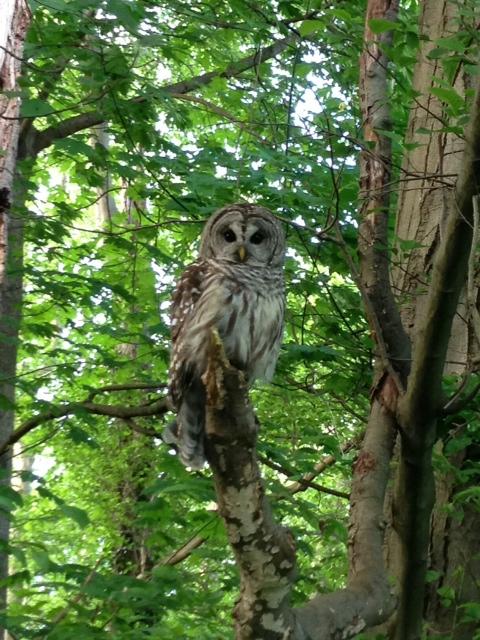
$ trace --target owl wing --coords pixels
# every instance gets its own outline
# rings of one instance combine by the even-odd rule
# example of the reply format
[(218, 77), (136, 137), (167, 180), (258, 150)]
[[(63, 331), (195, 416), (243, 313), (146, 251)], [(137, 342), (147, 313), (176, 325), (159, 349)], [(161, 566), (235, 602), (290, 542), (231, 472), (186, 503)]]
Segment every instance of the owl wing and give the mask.
[(206, 273), (206, 265), (201, 261), (197, 261), (186, 268), (177, 284), (172, 300), (171, 321), (172, 354), (170, 366), (170, 395), (175, 406), (179, 405), (183, 391), (190, 381), (192, 374), (192, 369), (189, 365), (189, 358), (185, 358), (185, 353), (182, 347), (185, 335), (195, 315), (197, 303), (203, 292)]
[(183, 273), (177, 284), (172, 301), (171, 326), (171, 337), (174, 344), (189, 318), (193, 313), (195, 306), (203, 291), (203, 284), (205, 280), (206, 270), (202, 260), (189, 265)]
[(179, 281), (173, 297), (171, 328), (173, 346), (170, 369), (169, 393), (177, 414), (175, 422), (168, 426), (164, 433), (164, 441), (176, 444), (181, 459), (186, 466), (201, 470), (204, 464), (205, 389), (200, 377), (204, 370), (208, 329), (214, 325), (220, 306), (216, 295), (212, 295), (212, 291), (218, 293), (219, 288), (214, 285), (216, 275), (207, 261), (200, 260), (187, 267)]

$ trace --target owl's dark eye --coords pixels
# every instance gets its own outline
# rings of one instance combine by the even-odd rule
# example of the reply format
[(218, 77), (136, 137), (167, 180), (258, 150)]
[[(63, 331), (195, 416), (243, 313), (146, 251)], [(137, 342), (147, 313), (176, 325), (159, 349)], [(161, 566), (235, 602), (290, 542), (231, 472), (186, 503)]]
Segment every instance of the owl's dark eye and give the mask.
[(236, 238), (236, 236), (234, 232), (230, 229), (227, 229), (223, 234), (224, 239), (228, 242), (231, 243), (231, 242), (235, 242)]
[(253, 244), (260, 244), (265, 238), (265, 234), (261, 231), (257, 231), (251, 236), (250, 241)]

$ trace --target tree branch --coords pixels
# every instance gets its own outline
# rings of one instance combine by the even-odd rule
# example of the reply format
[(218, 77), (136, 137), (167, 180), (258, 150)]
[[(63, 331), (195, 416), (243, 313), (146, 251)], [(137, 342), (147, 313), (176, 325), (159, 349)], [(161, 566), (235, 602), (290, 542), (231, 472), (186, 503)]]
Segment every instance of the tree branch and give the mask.
[[(360, 63), (360, 97), (363, 120), (364, 138), (370, 151), (362, 150), (360, 156), (360, 194), (363, 198), (359, 242), (361, 280), (371, 306), (366, 306), (370, 322), (375, 333), (374, 337), (385, 345), (388, 361), (383, 363), (384, 367), (392, 366), (393, 371), (389, 372), (398, 393), (402, 393), (405, 387), (409, 369), (410, 343), (401, 321), (400, 314), (391, 290), (388, 247), (388, 223), (390, 200), (388, 185), (390, 181), (391, 161), (391, 139), (382, 132), (392, 128), (389, 104), (387, 68), (388, 58), (382, 47), (391, 45), (391, 31), (379, 35), (372, 32), (369, 25), (371, 19), (395, 20), (398, 12), (398, 0), (369, 0), (367, 8), (365, 35), (365, 44)], [(385, 405), (397, 405), (390, 388), (389, 397), (382, 397)], [(383, 386), (386, 379), (381, 377)]]
[(471, 323), (478, 344), (480, 347), (480, 314), (477, 308), (477, 288), (475, 285), (475, 270), (479, 232), (479, 217), (480, 219), (479, 203), (480, 197), (476, 195), (472, 197), (473, 203), (473, 228), (472, 239), (468, 264), (467, 293), (466, 299), (467, 303), (467, 307)]
[(159, 564), (164, 565), (173, 566), (182, 562), (194, 551), (199, 547), (201, 547), (203, 543), (208, 540), (202, 536), (197, 535), (192, 537), (184, 544), (178, 549), (162, 560)]
[[(215, 78), (230, 78), (235, 77), (252, 68), (256, 68), (262, 63), (274, 57), (303, 40), (295, 34), (286, 38), (278, 40), (272, 44), (238, 61), (232, 63), (225, 68), (205, 73), (190, 79), (164, 86), (160, 88), (160, 93), (173, 94), (185, 94), (207, 85)], [(42, 150), (48, 147), (56, 140), (63, 139), (73, 134), (104, 122), (106, 116), (100, 111), (93, 111), (88, 113), (80, 114), (67, 119), (42, 131), (35, 130), (32, 139), (22, 141), (23, 157), (34, 157)], [(132, 103), (140, 104), (147, 101), (147, 97), (142, 96), (132, 99)]]
[[(292, 494), (312, 488), (322, 493), (324, 493), (349, 500), (350, 494), (328, 487), (319, 484), (314, 481), (314, 479), (320, 472), (317, 473), (311, 472), (305, 474), (285, 488)], [(259, 460), (265, 465), (289, 478), (296, 475), (293, 470), (275, 461), (271, 460), (264, 456), (258, 455)], [(331, 464), (335, 463), (335, 457), (329, 456), (332, 460)], [(324, 463), (322, 470), (326, 468), (328, 465)], [(280, 499), (285, 496), (281, 495), (277, 497)]]
[(85, 401), (92, 401), (95, 396), (101, 393), (109, 393), (130, 390), (150, 390), (165, 389), (167, 385), (165, 383), (159, 382), (144, 383), (140, 382), (133, 382), (129, 383), (122, 383), (110, 385), (106, 385), (98, 388), (92, 389)]
[(295, 551), (290, 532), (275, 524), (265, 493), (255, 453), (257, 426), (254, 415), (248, 400), (247, 390), (242, 373), (231, 367), (225, 357), (218, 337), (213, 338), (210, 347), (208, 368), (204, 376), (208, 399), (206, 422), (206, 455), (214, 476), (219, 512), (225, 522), (228, 536), (240, 573), (241, 590), (234, 614), (236, 621), (236, 636), (238, 640), (252, 640), (256, 638), (268, 638), (272, 640), (293, 637), (294, 619), (288, 602), (295, 572)]
[(160, 399), (148, 405), (131, 406), (117, 405), (97, 404), (86, 400), (82, 402), (75, 402), (64, 405), (53, 407), (47, 411), (27, 420), (22, 424), (4, 441), (0, 443), (0, 455), (4, 454), (10, 447), (41, 424), (56, 419), (81, 412), (86, 412), (98, 415), (102, 415), (124, 419), (129, 419), (135, 417), (144, 417), (164, 414), (171, 409), (167, 398), (160, 398)]
[(241, 121), (228, 111), (209, 101), (197, 96), (187, 94), (173, 93), (171, 95), (173, 98), (198, 104), (203, 106), (207, 111), (217, 115), (237, 125), (242, 130), (250, 135), (263, 145), (267, 142), (245, 123)]
[(378, 624), (391, 614), (394, 603), (388, 584), (382, 554), (383, 535), (382, 512), (395, 430), (394, 420), (378, 401), (374, 402), (364, 443), (355, 468), (352, 495), (351, 535), (350, 540), (352, 568), (347, 589), (325, 596), (316, 596), (307, 606), (294, 610), (288, 605), (295, 569), (294, 545), (289, 532), (275, 524), (265, 494), (255, 453), (257, 426), (253, 412), (248, 402), (247, 390), (241, 373), (229, 365), (218, 342), (213, 340), (210, 348), (208, 369), (204, 376), (208, 399), (206, 430), (206, 454), (214, 476), (220, 514), (223, 518), (240, 573), (241, 593), (235, 611), (237, 640), (252, 640), (256, 638), (304, 640), (329, 640), (334, 637), (350, 638), (366, 627)]
[(159, 564), (159, 566), (173, 566), (183, 561), (188, 557), (189, 557), (194, 550), (205, 543), (207, 539), (200, 535), (196, 535), (189, 540), (179, 548), (169, 555), (162, 560)]
[(465, 396), (462, 397), (459, 393), (454, 394), (454, 397), (447, 402), (443, 408), (442, 413), (443, 416), (454, 415), (458, 413), (467, 407), (478, 394), (480, 391), (480, 383), (477, 383), (473, 389)]
[[(295, 493), (304, 489), (307, 487), (303, 487), (302, 483), (306, 482), (310, 482), (319, 475), (326, 469), (331, 466), (338, 460), (334, 455), (327, 455), (315, 465), (313, 471), (305, 473), (299, 481), (294, 482), (287, 486), (288, 492)], [(353, 440), (342, 445), (340, 449), (342, 453), (346, 453), (351, 450), (359, 447), (359, 442)]]

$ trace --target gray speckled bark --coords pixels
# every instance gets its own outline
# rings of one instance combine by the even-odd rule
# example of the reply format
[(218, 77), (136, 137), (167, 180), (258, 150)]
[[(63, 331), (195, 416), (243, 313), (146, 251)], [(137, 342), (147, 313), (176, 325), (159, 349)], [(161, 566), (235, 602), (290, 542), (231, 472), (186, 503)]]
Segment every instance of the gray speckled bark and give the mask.
[(313, 598), (306, 606), (295, 609), (290, 608), (290, 594), (295, 577), (295, 551), (293, 539), (289, 531), (275, 523), (264, 490), (255, 452), (257, 425), (240, 372), (230, 367), (223, 356), (217, 342), (213, 340), (208, 371), (204, 377), (208, 391), (206, 454), (214, 475), (219, 511), (224, 520), (240, 574), (240, 595), (234, 613), (237, 640), (326, 640), (351, 638), (365, 628), (379, 623), (389, 616), (395, 604), (387, 579), (382, 558), (383, 530), (382, 512), (394, 431), (391, 417), (378, 402), (374, 402), (366, 437), (354, 471), (350, 533), (351, 572), (347, 589)]

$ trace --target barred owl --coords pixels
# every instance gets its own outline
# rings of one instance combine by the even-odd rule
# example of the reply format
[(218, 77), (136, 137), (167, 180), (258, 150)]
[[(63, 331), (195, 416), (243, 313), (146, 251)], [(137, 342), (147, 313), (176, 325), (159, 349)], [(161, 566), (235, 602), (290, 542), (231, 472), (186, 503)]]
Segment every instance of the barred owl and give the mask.
[(255, 379), (271, 380), (274, 372), (283, 334), (284, 300), (283, 266), (285, 251), (285, 240), (282, 226), (268, 209), (255, 205), (242, 203), (226, 206), (214, 213), (208, 221), (202, 234), (199, 259), (187, 267), (178, 283), (173, 297), (171, 326), (173, 343), (170, 367), (169, 394), (177, 415), (176, 421), (165, 431), (164, 440), (176, 444), (182, 463), (192, 468), (201, 468), (204, 464), (204, 440), (206, 393), (201, 377), (207, 366), (207, 351), (212, 328), (216, 328), (222, 340), (226, 355), (232, 365), (244, 372), (247, 383), (251, 385)]

